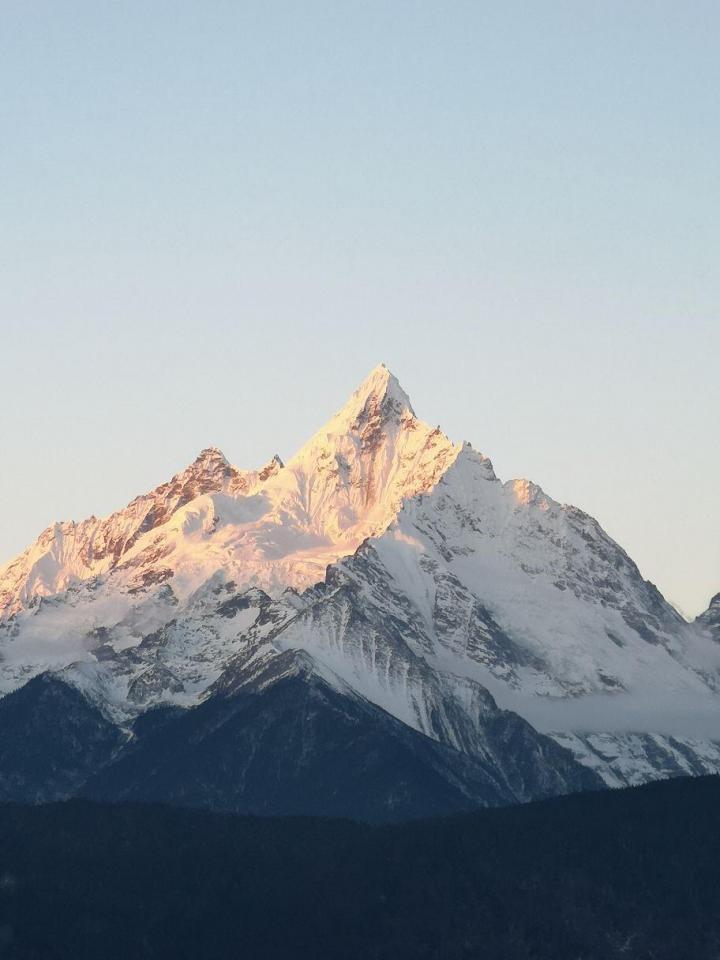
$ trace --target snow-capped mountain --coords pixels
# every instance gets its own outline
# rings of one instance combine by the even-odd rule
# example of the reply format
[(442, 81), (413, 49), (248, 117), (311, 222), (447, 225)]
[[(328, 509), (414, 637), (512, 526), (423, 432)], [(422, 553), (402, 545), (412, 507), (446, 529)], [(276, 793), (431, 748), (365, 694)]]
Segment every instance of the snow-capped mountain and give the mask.
[(716, 641), (720, 642), (720, 592), (712, 598), (708, 608), (705, 612), (698, 616), (696, 622), (699, 627), (710, 634)]
[[(373, 371), (346, 404), (286, 465), (277, 456), (259, 471), (238, 470), (212, 447), (172, 480), (107, 518), (56, 524), (0, 572), (0, 690), (9, 693), (39, 674), (50, 671), (125, 735), (129, 750), (142, 757), (136, 726), (145, 715), (181, 713), (187, 731), (220, 707), (261, 695), (278, 702), (278, 690), (305, 690), (296, 709), (308, 710), (308, 683), (328, 717), (344, 703), (357, 724), (368, 712), (396, 748), (400, 737), (415, 762), (440, 764), (417, 745), (432, 742), (452, 752), (439, 766), (454, 769), (453, 789), (482, 803), (526, 798), (599, 782), (629, 783), (660, 776), (720, 770), (720, 651), (716, 604), (692, 626), (682, 619), (599, 524), (577, 508), (557, 503), (529, 480), (498, 481), (489, 458), (420, 421), (396, 379), (382, 365)], [(183, 796), (182, 767), (167, 774), (168, 796)], [(294, 684), (278, 688), (286, 661), (293, 664)], [(158, 749), (178, 718), (147, 740)], [(117, 784), (118, 772), (143, 763), (126, 759), (106, 781)], [(126, 783), (125, 795), (142, 796)], [(325, 742), (311, 725), (314, 742)]]
[(48, 528), (26, 552), (0, 570), (0, 611), (16, 612), (39, 597), (54, 596), (78, 583), (113, 574), (113, 584), (130, 590), (172, 578), (175, 595), (186, 598), (219, 569), (239, 585), (256, 585), (273, 592), (289, 586), (300, 590), (323, 578), (326, 565), (353, 552), (365, 538), (384, 532), (406, 499), (431, 488), (460, 450), (442, 434), (417, 419), (405, 393), (385, 368), (379, 366), (353, 395), (346, 407), (328, 422), (285, 466), (277, 456), (260, 471), (244, 471), (231, 466), (217, 448), (203, 450), (194, 463), (167, 483), (105, 519), (91, 518), (80, 523), (59, 523)]

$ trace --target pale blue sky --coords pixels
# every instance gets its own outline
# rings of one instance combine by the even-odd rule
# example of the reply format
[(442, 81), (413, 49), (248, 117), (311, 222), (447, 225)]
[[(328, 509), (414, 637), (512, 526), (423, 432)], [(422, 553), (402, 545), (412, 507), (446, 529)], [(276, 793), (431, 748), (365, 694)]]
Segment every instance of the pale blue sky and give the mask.
[(258, 466), (276, 451), (287, 458), (381, 359), (399, 376), (420, 415), (492, 456), (500, 477), (529, 476), (557, 498), (591, 511), (671, 599), (693, 614), (720, 588), (718, 413), (720, 409), (720, 57), (720, 6), (715, 2), (342, 2), (293, 2), (0, 0), (0, 437), (2, 441), (0, 560), (10, 559), (54, 519), (106, 513), (167, 478), (206, 445), (219, 445), (239, 466)]

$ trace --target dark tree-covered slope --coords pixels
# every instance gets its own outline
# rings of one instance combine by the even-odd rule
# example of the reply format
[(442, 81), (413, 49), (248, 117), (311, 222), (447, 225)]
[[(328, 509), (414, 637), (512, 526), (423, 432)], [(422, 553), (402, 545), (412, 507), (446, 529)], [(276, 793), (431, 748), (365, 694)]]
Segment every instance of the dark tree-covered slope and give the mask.
[(36, 807), (6, 805), (0, 808), (0, 956), (13, 960), (118, 960), (136, 956), (159, 960), (228, 960), (240, 957), (267, 960), (470, 960), (708, 960), (720, 956), (720, 887), (716, 881), (720, 851), (720, 781), (715, 777), (659, 783), (629, 790), (591, 793), (443, 819), (380, 827), (338, 820), (249, 818), (159, 806), (94, 804), (83, 800)]
[(126, 738), (122, 731), (110, 722), (80, 692), (52, 674), (44, 674), (34, 678), (18, 690), (0, 700), (0, 800), (39, 802), (65, 798), (74, 794), (91, 774), (110, 760)]

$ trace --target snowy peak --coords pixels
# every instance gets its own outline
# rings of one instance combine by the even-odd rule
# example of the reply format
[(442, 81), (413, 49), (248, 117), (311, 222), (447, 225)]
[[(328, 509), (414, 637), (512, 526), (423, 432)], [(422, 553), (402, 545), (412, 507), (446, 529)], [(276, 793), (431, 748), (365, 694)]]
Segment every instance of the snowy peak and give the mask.
[(198, 496), (213, 492), (228, 491), (244, 491), (251, 481), (252, 475), (250, 471), (242, 471), (231, 465), (221, 451), (216, 446), (203, 449), (189, 466), (177, 474), (167, 483), (162, 485), (150, 494), (136, 499), (141, 500), (149, 498), (157, 499), (159, 495), (164, 498), (170, 510)]
[(81, 522), (67, 521), (51, 524), (24, 553), (0, 569), (0, 613), (14, 613), (37, 597), (46, 597), (60, 593), (77, 583), (105, 574), (117, 567), (133, 551), (146, 535), (168, 523), (175, 514), (193, 501), (208, 494), (224, 493), (234, 496), (250, 494), (258, 485), (258, 475), (250, 471), (242, 471), (229, 464), (219, 448), (209, 447), (203, 450), (189, 466), (149, 493), (137, 497), (124, 508), (104, 518), (91, 517)]
[(441, 431), (417, 419), (409, 399), (397, 380), (383, 364), (373, 370), (338, 413), (306, 443), (286, 466), (294, 484), (285, 506), (317, 535), (342, 546), (335, 557), (351, 552), (366, 538), (383, 532), (393, 520), (405, 500), (431, 489), (460, 452), (462, 446), (453, 444)]
[(720, 643), (720, 592), (711, 599), (708, 609), (703, 613), (698, 616), (696, 622), (703, 628), (709, 631), (711, 636)]
[(548, 498), (540, 486), (527, 479), (522, 478), (510, 481), (505, 485), (512, 493), (518, 503), (524, 506), (533, 505), (537, 506), (543, 510), (548, 510), (553, 506), (558, 506), (558, 504), (550, 498)]
[(384, 422), (400, 422), (405, 418), (414, 418), (415, 414), (408, 396), (397, 379), (384, 364), (379, 364), (371, 372), (354, 393), (339, 416), (351, 423), (353, 429), (361, 429), (364, 422), (378, 417)]
[(356, 445), (366, 450), (379, 444), (383, 437), (394, 436), (403, 429), (413, 430), (417, 420), (409, 398), (397, 379), (384, 365), (380, 364), (375, 368), (353, 393), (345, 404), (304, 446), (296, 455), (291, 462), (307, 461), (308, 457), (313, 458), (318, 450), (342, 443), (344, 438), (352, 437)]
[(79, 583), (123, 570), (128, 571), (126, 588), (133, 592), (146, 583), (164, 582), (184, 570), (187, 589), (195, 589), (221, 569), (245, 586), (257, 585), (275, 592), (289, 586), (301, 589), (322, 578), (327, 565), (354, 551), (366, 537), (379, 535), (392, 523), (405, 500), (430, 490), (462, 449), (440, 432), (417, 419), (409, 399), (397, 380), (382, 363), (369, 374), (343, 407), (285, 466), (277, 454), (259, 470), (238, 470), (214, 445), (203, 449), (193, 462), (165, 483), (106, 518), (51, 525), (25, 553), (0, 570), (0, 612), (14, 613), (37, 598), (56, 595)]
[(207, 469), (212, 470), (218, 468), (227, 468), (229, 463), (222, 452), (216, 447), (211, 446), (203, 449), (198, 455), (191, 466), (203, 470)]
[[(184, 487), (192, 483), (203, 493), (211, 492), (220, 489), (234, 479), (238, 486), (247, 474), (231, 465), (222, 452), (216, 447), (208, 447), (203, 449), (189, 466), (173, 477), (170, 483), (170, 487)], [(165, 485), (158, 489), (163, 489)]]

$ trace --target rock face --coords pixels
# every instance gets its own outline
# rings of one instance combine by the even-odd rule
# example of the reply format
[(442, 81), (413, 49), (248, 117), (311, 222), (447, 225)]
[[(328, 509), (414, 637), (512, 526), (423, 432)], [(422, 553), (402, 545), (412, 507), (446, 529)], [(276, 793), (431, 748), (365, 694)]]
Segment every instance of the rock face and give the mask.
[(720, 592), (713, 597), (707, 610), (697, 618), (696, 622), (701, 628), (709, 633), (716, 642), (720, 642)]
[[(596, 521), (576, 508), (557, 503), (529, 480), (498, 481), (489, 458), (420, 421), (396, 379), (382, 366), (375, 369), (345, 405), (285, 466), (278, 456), (257, 472), (238, 470), (212, 447), (175, 478), (106, 519), (57, 524), (0, 573), (0, 690), (10, 693), (38, 674), (54, 673), (110, 724), (127, 747), (99, 760), (83, 780), (109, 795), (214, 803), (231, 809), (356, 811), (372, 816), (461, 808), (467, 803), (513, 802), (603, 782), (613, 785), (720, 769), (720, 653), (717, 598), (696, 624), (687, 624)], [(342, 743), (354, 743), (352, 769), (367, 772), (356, 780), (342, 760)], [(343, 798), (321, 810), (312, 783), (323, 783), (322, 796)], [(379, 785), (374, 796), (349, 800), (374, 778)], [(274, 769), (275, 800), (259, 771)], [(397, 769), (397, 791), (388, 787), (392, 767)], [(309, 718), (296, 730), (293, 715)]]

